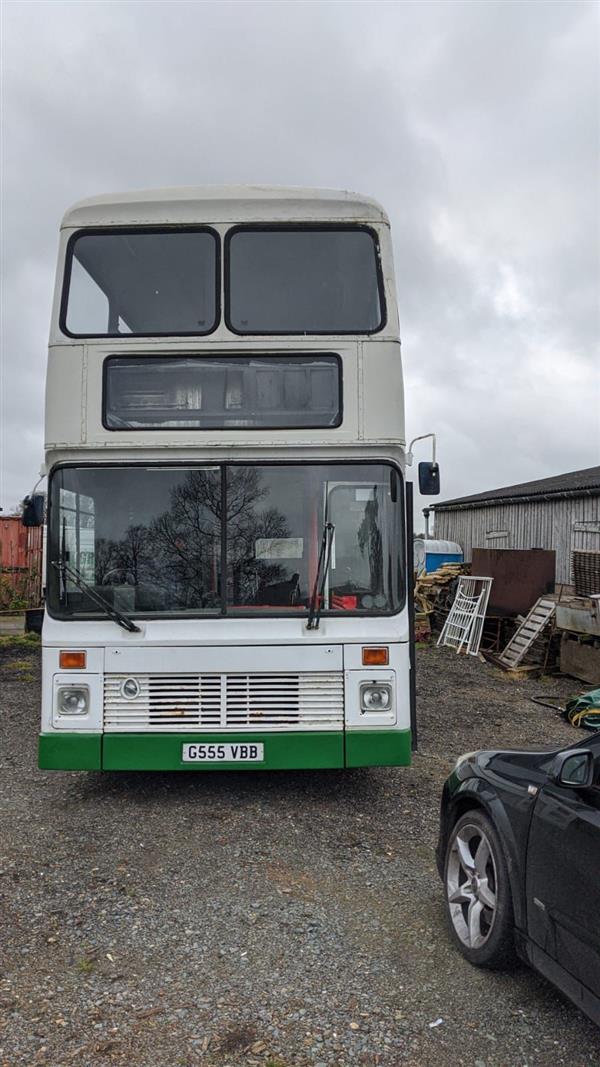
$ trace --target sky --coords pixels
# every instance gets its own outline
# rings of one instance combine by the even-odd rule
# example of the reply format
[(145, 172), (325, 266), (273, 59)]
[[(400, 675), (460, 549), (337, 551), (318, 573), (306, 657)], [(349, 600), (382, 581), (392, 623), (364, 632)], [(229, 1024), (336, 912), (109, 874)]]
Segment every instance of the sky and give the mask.
[[(35, 484), (43, 457), (43, 402), (47, 342), (60, 218), (70, 203), (98, 193), (175, 185), (257, 183), (344, 188), (372, 195), (383, 203), (392, 223), (406, 388), (407, 437), (436, 431), (444, 499), (600, 464), (600, 4), (583, 0), (480, 0), (476, 2), (213, 2), (3, 2), (2, 7), (2, 333), (0, 395), (0, 505), (9, 512)], [(414, 460), (430, 458), (426, 443)]]

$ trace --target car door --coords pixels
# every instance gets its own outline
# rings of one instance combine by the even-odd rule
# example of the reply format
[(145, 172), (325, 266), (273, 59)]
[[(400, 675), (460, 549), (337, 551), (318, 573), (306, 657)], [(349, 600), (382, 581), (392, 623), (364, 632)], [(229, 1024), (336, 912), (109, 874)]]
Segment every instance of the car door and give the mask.
[(594, 769), (593, 784), (586, 788), (574, 788), (548, 780), (540, 790), (533, 814), (528, 845), (526, 882), (528, 931), (531, 940), (571, 975), (596, 995), (600, 997), (600, 734), (592, 737), (582, 746), (594, 752)]

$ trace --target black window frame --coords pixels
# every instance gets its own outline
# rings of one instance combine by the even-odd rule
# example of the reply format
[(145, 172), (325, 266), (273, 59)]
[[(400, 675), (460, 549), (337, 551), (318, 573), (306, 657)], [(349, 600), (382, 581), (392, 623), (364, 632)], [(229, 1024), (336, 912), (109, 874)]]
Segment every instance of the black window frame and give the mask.
[[(236, 336), (247, 337), (291, 336), (296, 337), (349, 336), (372, 336), (383, 331), (387, 324), (387, 309), (379, 236), (376, 230), (366, 224), (338, 223), (266, 223), (236, 224), (225, 232), (223, 244), (224, 274), (223, 288), (224, 292), (224, 323), (228, 331)], [(280, 330), (242, 331), (237, 329), (232, 325), (230, 317), (231, 303), (230, 266), (231, 261), (230, 244), (233, 237), (240, 232), (320, 232), (359, 231), (368, 233), (373, 241), (375, 256), (376, 275), (380, 306), (380, 324), (372, 330), (343, 330), (317, 331)]]
[[(343, 373), (343, 360), (339, 353), (333, 352), (250, 352), (246, 354), (220, 351), (213, 354), (181, 351), (175, 354), (171, 352), (151, 353), (112, 353), (104, 358), (102, 373), (102, 427), (111, 433), (163, 433), (167, 432), (210, 433), (233, 432), (242, 433), (246, 432), (279, 431), (329, 430), (339, 428), (343, 423), (344, 414)], [(246, 361), (256, 358), (270, 359), (279, 357), (300, 362), (309, 361), (317, 357), (327, 357), (336, 361), (338, 370), (338, 414), (335, 422), (327, 424), (322, 423), (297, 425), (264, 424), (253, 426), (174, 426), (115, 427), (107, 424), (107, 380), (109, 365), (112, 361), (143, 359), (161, 360), (165, 361), (185, 358), (214, 362), (220, 359)]]
[[(67, 241), (59, 317), (59, 326), (61, 333), (70, 338), (78, 340), (93, 339), (123, 340), (140, 338), (203, 337), (214, 333), (221, 324), (222, 315), (221, 268), (222, 264), (221, 239), (219, 232), (209, 225), (159, 225), (157, 226), (117, 226), (83, 227), (72, 234)], [(215, 252), (215, 311), (214, 320), (210, 328), (204, 330), (175, 332), (171, 331), (134, 333), (74, 333), (67, 328), (67, 318), (69, 294), (71, 280), (74, 246), (78, 239), (89, 236), (137, 235), (150, 234), (191, 234), (193, 233), (207, 233), (213, 237)]]
[[(323, 610), (320, 617), (349, 619), (374, 618), (397, 618), (408, 605), (408, 564), (406, 502), (406, 480), (403, 472), (397, 463), (389, 458), (376, 457), (370, 458), (332, 457), (328, 459), (316, 459), (291, 461), (281, 460), (218, 460), (195, 464), (189, 460), (169, 463), (168, 467), (175, 469), (219, 467), (221, 474), (221, 488), (226, 497), (228, 468), (254, 466), (261, 467), (302, 466), (385, 466), (396, 472), (399, 480), (399, 494), (398, 503), (401, 508), (399, 558), (398, 610), (363, 611), (339, 610)], [(219, 584), (221, 595), (221, 607), (213, 612), (200, 614), (175, 612), (127, 612), (132, 619), (160, 620), (195, 619), (212, 622), (219, 619), (255, 619), (268, 620), (284, 618), (305, 621), (309, 614), (269, 611), (227, 611), (226, 589), (228, 537), (226, 523), (221, 525), (221, 580)], [(48, 473), (47, 514), (46, 521), (49, 534), (52, 528), (52, 480), (55, 474), (67, 469), (79, 469), (164, 468), (165, 462), (127, 461), (109, 463), (82, 463), (68, 462), (56, 464)], [(45, 609), (49, 616), (60, 621), (71, 622), (99, 621), (104, 617), (102, 611), (72, 614), (52, 611), (51, 592), (57, 577), (48, 550), (46, 565), (46, 595)]]

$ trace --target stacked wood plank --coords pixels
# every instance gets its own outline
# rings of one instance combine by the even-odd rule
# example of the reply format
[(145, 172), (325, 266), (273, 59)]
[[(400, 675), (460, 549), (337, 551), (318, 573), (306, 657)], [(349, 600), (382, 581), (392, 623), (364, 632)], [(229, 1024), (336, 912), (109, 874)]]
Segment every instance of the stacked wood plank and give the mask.
[(454, 597), (455, 586), (458, 578), (462, 575), (468, 574), (470, 570), (470, 564), (458, 563), (445, 563), (434, 572), (421, 574), (416, 581), (414, 595), (416, 611), (432, 614), (435, 610), (446, 610), (450, 607)]
[(572, 557), (573, 576), (576, 594), (580, 596), (588, 596), (600, 593), (600, 551), (592, 550), (573, 550)]

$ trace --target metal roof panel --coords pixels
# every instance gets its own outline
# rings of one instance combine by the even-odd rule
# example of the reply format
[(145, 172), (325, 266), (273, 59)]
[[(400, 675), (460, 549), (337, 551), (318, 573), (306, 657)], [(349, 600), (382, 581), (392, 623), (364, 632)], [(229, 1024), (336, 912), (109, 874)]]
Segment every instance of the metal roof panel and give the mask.
[(101, 195), (80, 201), (66, 211), (60, 228), (120, 225), (200, 224), (298, 221), (344, 221), (388, 223), (386, 212), (376, 200), (357, 193), (341, 190), (268, 186), (221, 186), (217, 185), (141, 190)]
[(579, 491), (586, 493), (591, 491), (595, 494), (600, 492), (600, 466), (589, 468), (550, 477), (449, 500), (430, 505), (435, 510), (490, 502), (547, 495), (575, 494)]

